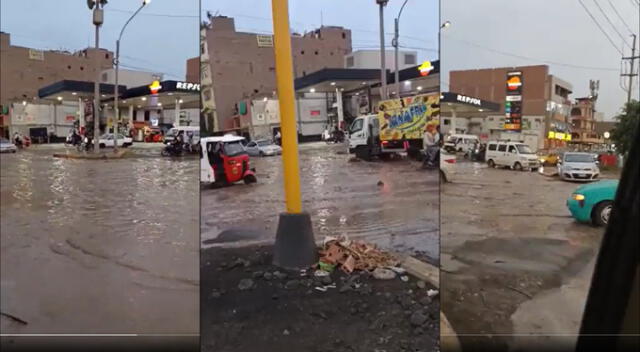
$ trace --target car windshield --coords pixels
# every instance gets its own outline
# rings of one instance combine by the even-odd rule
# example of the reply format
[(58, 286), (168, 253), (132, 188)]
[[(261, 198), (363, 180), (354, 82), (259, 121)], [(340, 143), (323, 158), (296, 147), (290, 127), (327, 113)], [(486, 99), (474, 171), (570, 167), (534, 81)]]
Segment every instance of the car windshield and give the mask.
[(594, 157), (592, 155), (588, 154), (566, 154), (564, 160), (565, 158), (565, 162), (589, 163), (590, 163), (594, 161)]
[(171, 129), (164, 135), (169, 137), (173, 137), (177, 134), (177, 130), (175, 129)]
[(259, 141), (258, 140), (257, 145), (261, 147), (268, 146), (272, 144), (272, 142), (267, 140), (263, 140), (265, 141)]
[(243, 146), (239, 141), (235, 142), (229, 142), (224, 144), (224, 151), (227, 156), (232, 156), (240, 154), (245, 152), (245, 150)]
[(523, 144), (519, 144), (515, 146), (517, 148), (519, 153), (522, 154), (533, 154), (533, 152), (529, 147), (529, 146)]
[(358, 131), (362, 130), (364, 121), (362, 118), (361, 118), (354, 120), (354, 121), (350, 127), (349, 130), (350, 133), (358, 132)]

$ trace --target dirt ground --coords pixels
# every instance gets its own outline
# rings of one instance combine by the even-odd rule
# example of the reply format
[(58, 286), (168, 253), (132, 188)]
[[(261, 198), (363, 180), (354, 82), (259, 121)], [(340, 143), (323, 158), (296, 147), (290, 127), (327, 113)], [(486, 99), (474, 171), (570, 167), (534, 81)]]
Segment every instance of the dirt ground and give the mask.
[(457, 165), (453, 183), (443, 186), (441, 198), (441, 264), (442, 308), (461, 340), (463, 349), (476, 350), (482, 349), (519, 351), (549, 348), (572, 348), (578, 330), (596, 255), (604, 229), (574, 222), (565, 204), (567, 199), (578, 184), (566, 182), (534, 172), (518, 172), (505, 169), (490, 169), (479, 163), (462, 162)]
[[(429, 297), (426, 291), (434, 287), (411, 278), (406, 283), (398, 277), (390, 280), (378, 280), (366, 274), (355, 274), (347, 275), (337, 271), (325, 282), (312, 276), (302, 276), (300, 272), (287, 272), (270, 265), (272, 248), (251, 246), (240, 248), (211, 248), (202, 251), (201, 302), (201, 331), (202, 351), (213, 352), (241, 351), (250, 352), (276, 352), (285, 351), (308, 352), (439, 351), (439, 296)], [(336, 286), (322, 293), (315, 288), (331, 284)]]

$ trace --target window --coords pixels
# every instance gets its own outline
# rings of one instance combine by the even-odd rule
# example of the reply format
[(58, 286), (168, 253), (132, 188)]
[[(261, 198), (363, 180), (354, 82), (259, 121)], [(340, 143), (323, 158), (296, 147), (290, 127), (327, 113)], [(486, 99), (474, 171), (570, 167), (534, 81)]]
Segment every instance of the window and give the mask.
[(80, 70), (83, 71), (84, 69), (83, 65), (82, 67), (81, 65)]
[(144, 121), (149, 121), (150, 119), (150, 112), (149, 110), (145, 110), (144, 113)]
[(315, 55), (318, 55), (319, 53), (320, 52), (316, 50), (315, 53)]
[(533, 154), (533, 152), (529, 147), (528, 145), (522, 144), (517, 144), (516, 147), (519, 153), (522, 154)]
[(582, 114), (581, 109), (579, 108), (573, 108), (571, 111), (571, 116), (581, 116)]
[(506, 152), (507, 148), (507, 146), (503, 144), (502, 144), (498, 146), (498, 151), (501, 152)]
[(349, 130), (350, 133), (354, 133), (362, 130), (364, 120), (361, 118), (359, 118), (354, 121), (350, 127)]
[(204, 43), (201, 43), (200, 47), (201, 49), (201, 54), (205, 54), (205, 48)]
[(106, 59), (109, 59), (109, 53), (106, 53), (105, 56)]
[(346, 33), (344, 32), (342, 32), (342, 38), (345, 39), (346, 39)]
[(70, 71), (71, 67), (69, 64), (67, 67)]
[(416, 56), (412, 54), (405, 54), (404, 57), (404, 64), (407, 65), (415, 65), (416, 63)]
[(347, 60), (346, 64), (347, 68), (353, 67), (354, 65), (354, 57), (352, 56), (348, 57), (347, 56)]
[(305, 53), (305, 52), (303, 49), (301, 52), (301, 55), (304, 55)]
[(133, 110), (133, 115), (132, 120), (133, 120), (135, 121), (137, 117), (137, 110)]
[(448, 125), (446, 126), (450, 125), (450, 123), (451, 121), (447, 119), (448, 120), (444, 120), (444, 125)]
[(517, 153), (516, 147), (514, 146), (509, 146), (509, 153)]
[(497, 145), (495, 144), (491, 144), (488, 146), (488, 150), (491, 151), (496, 151), (497, 147)]

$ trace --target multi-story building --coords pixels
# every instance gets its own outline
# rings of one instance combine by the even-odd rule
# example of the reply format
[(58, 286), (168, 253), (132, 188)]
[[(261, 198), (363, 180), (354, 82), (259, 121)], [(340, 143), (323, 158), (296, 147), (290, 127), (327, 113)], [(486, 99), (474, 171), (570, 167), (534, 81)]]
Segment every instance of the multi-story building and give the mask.
[[(449, 86), (451, 92), (465, 95), (500, 104), (500, 111), (494, 115), (483, 117), (491, 138), (504, 138), (524, 140), (529, 144), (538, 148), (553, 147), (565, 145), (570, 137), (569, 113), (571, 104), (569, 96), (572, 92), (571, 84), (549, 73), (549, 67), (545, 65), (494, 68), (470, 70), (450, 71)], [(514, 96), (508, 96), (507, 92), (508, 82), (508, 73), (516, 73), (519, 79), (518, 84), (520, 94), (517, 99), (520, 103), (519, 113), (521, 120), (520, 129), (508, 129), (506, 125), (511, 108), (507, 112), (506, 105), (512, 105)]]
[[(218, 120), (218, 128), (222, 130), (233, 129), (234, 116), (248, 112), (247, 106), (252, 99), (266, 96), (271, 97), (275, 96), (276, 88), (275, 63), (272, 36), (254, 33), (236, 32), (234, 18), (217, 16), (210, 18), (205, 28), (205, 44), (203, 50), (207, 51), (209, 66), (199, 68), (207, 74), (208, 69), (215, 96), (211, 94)], [(351, 31), (341, 27), (324, 26), (316, 30), (303, 34), (291, 34), (294, 76), (301, 77), (324, 68), (344, 68), (344, 55), (351, 53)]]
[(598, 144), (603, 142), (599, 136), (596, 127), (598, 121), (596, 118), (598, 114), (595, 109), (595, 99), (592, 97), (586, 97), (582, 98), (577, 98), (571, 109), (571, 139), (573, 144), (581, 144), (585, 145), (592, 144)]
[(201, 90), (201, 107), (202, 111), (201, 126), (202, 131), (219, 131), (214, 92), (211, 71), (211, 67), (209, 49), (206, 38), (208, 28), (206, 26), (202, 26), (200, 33), (200, 57), (189, 59), (187, 65), (187, 75), (194, 71), (194, 63), (198, 63), (198, 68), (200, 76)]
[[(0, 98), (0, 135), (7, 136), (14, 125), (20, 125), (19, 131), (33, 127), (41, 127), (46, 126), (50, 132), (56, 133), (56, 124), (51, 122), (58, 119), (62, 124), (76, 114), (71, 107), (65, 105), (56, 108), (49, 102), (38, 99), (38, 90), (45, 86), (64, 80), (95, 81), (96, 77), (95, 59), (98, 55), (100, 63), (100, 71), (111, 69), (113, 65), (113, 53), (105, 49), (99, 49), (89, 48), (74, 52), (50, 50), (42, 50), (12, 45), (10, 33), (0, 32)], [(32, 111), (25, 115), (24, 111)]]
[(99, 49), (89, 48), (72, 53), (68, 52), (50, 50), (46, 51), (11, 45), (10, 33), (1, 32), (0, 37), (0, 57), (2, 64), (0, 70), (0, 103), (4, 106), (12, 103), (25, 101), (30, 102), (36, 98), (38, 90), (42, 87), (65, 79), (83, 81), (95, 81), (96, 76), (95, 63), (95, 56), (99, 55), (102, 71), (113, 67), (113, 53), (105, 49)]

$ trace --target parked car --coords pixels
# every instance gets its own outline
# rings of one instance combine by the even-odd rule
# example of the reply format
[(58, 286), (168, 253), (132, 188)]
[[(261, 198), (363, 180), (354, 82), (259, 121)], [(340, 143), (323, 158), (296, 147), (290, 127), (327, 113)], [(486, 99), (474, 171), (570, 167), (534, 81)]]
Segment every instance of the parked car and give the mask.
[(456, 162), (456, 154), (449, 153), (442, 149), (441, 148), (440, 155), (440, 183), (444, 183), (451, 182), (452, 176), (455, 172), (454, 171), (454, 165)]
[(529, 146), (521, 142), (505, 141), (490, 141), (487, 146), (486, 155), (486, 161), (489, 167), (504, 166), (520, 171), (527, 168), (534, 172), (540, 167), (540, 163), (535, 153), (531, 150)]
[(540, 150), (536, 153), (538, 157), (540, 163), (544, 166), (553, 166), (557, 165), (561, 152), (557, 150), (553, 150), (543, 149), (541, 150)]
[(0, 138), (0, 152), (4, 153), (8, 153), (9, 152), (14, 153), (17, 151), (17, 147), (10, 141), (7, 139), (2, 138), (1, 140)]
[(565, 152), (557, 163), (558, 174), (562, 180), (577, 181), (593, 181), (597, 179), (600, 172), (597, 161), (597, 158), (594, 154), (582, 152)]
[(604, 180), (600, 181), (578, 187), (571, 195), (567, 201), (567, 206), (573, 217), (580, 222), (591, 223), (599, 226), (603, 226), (608, 224), (613, 203), (616, 193), (618, 185), (618, 180)]
[(480, 143), (479, 137), (475, 135), (459, 134), (452, 134), (446, 138), (444, 145), (444, 149), (449, 152), (459, 152), (466, 153), (473, 149), (476, 145)]
[[(114, 147), (114, 142), (113, 133), (106, 133), (101, 136), (99, 140), (99, 147), (101, 148), (110, 147)], [(121, 134), (118, 134), (118, 146), (127, 147), (132, 145), (133, 141), (132, 137), (127, 137)]]
[(282, 153), (282, 148), (271, 141), (266, 139), (264, 140), (258, 140), (249, 142), (245, 147), (246, 150), (250, 156), (272, 156), (277, 155)]

